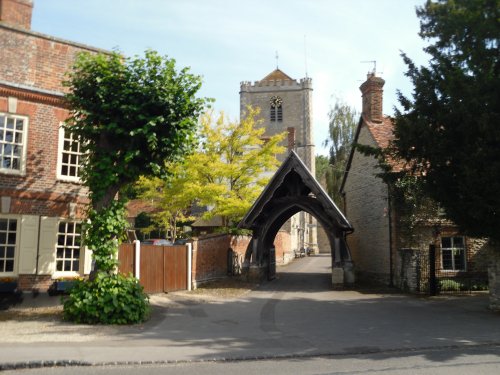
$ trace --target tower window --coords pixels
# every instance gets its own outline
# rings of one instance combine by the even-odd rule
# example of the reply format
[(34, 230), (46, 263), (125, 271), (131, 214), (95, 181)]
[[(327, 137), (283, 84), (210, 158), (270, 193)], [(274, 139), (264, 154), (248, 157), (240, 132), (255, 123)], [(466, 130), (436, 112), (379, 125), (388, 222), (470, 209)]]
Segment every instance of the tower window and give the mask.
[(282, 122), (283, 118), (282, 105), (282, 99), (278, 96), (273, 96), (270, 100), (270, 121), (273, 122)]

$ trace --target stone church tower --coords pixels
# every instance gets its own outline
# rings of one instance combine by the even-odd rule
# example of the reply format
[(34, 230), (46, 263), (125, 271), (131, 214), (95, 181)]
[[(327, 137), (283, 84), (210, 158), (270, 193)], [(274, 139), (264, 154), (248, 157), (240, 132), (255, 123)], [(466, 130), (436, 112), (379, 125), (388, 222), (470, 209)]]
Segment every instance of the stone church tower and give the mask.
[[(245, 116), (247, 106), (259, 107), (263, 126), (266, 130), (264, 136), (270, 136), (287, 131), (288, 136), (285, 145), (289, 150), (294, 149), (314, 176), (315, 172), (315, 147), (313, 143), (312, 104), (312, 78), (303, 78), (298, 81), (292, 78), (277, 68), (261, 80), (253, 83), (246, 81), (240, 84), (240, 117)], [(293, 256), (293, 251), (309, 247), (316, 249), (317, 245), (316, 222), (314, 218), (304, 212), (300, 212), (292, 217), (285, 225), (283, 229), (291, 234), (291, 256)], [(282, 161), (287, 157), (287, 152), (279, 156), (279, 160)]]

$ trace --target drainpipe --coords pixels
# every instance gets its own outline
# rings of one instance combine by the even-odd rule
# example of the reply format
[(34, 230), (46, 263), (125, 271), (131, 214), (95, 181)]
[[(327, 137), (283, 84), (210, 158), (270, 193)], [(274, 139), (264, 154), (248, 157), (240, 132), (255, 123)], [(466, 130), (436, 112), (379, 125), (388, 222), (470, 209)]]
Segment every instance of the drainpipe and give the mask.
[(391, 203), (390, 188), (388, 184), (387, 186), (387, 190), (388, 210), (389, 232), (389, 259), (390, 275), (390, 279), (389, 286), (392, 287), (394, 286), (393, 281), (393, 251), (392, 230), (392, 215), (391, 211), (392, 211)]

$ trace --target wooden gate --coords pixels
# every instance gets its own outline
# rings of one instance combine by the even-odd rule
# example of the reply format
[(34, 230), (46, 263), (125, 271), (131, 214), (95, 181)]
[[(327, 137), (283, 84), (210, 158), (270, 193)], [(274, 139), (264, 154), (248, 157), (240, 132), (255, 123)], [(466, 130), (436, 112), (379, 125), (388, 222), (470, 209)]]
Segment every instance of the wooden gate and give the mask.
[[(140, 262), (140, 277), (139, 282), (143, 285), (145, 293), (157, 293), (168, 292), (187, 289), (187, 260), (188, 252), (186, 246), (169, 246), (141, 245)], [(120, 245), (119, 258), (120, 261), (119, 272), (126, 274), (133, 272), (134, 256), (133, 245), (127, 244)]]
[(124, 243), (126, 244), (121, 244), (119, 250), (118, 254), (119, 268), (119, 272), (127, 276), (130, 274), (134, 275), (135, 257), (134, 244)]

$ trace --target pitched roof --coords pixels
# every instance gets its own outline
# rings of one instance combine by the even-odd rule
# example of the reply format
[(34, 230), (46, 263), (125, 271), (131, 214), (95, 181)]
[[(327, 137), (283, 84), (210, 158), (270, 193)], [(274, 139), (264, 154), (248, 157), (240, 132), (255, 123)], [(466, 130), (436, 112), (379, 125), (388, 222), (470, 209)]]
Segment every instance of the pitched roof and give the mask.
[(223, 226), (223, 222), (222, 217), (217, 215), (217, 216), (212, 217), (209, 219), (198, 218), (196, 221), (191, 224), (191, 227), (219, 227)]
[(127, 217), (132, 218), (133, 218), (137, 217), (140, 213), (144, 212), (147, 213), (151, 213), (157, 211), (157, 209), (150, 201), (146, 200), (139, 199), (135, 199), (130, 201), (126, 204), (127, 216)]
[[(394, 132), (393, 134), (394, 125), (393, 118), (386, 116), (383, 117), (383, 121), (380, 123), (369, 122), (363, 115), (360, 118), (353, 142), (355, 144), (357, 143), (362, 126), (366, 126), (378, 147), (385, 149), (394, 138)], [(343, 191), (350, 169), (354, 152), (357, 150), (353, 147), (351, 149), (344, 173), (340, 190)], [(395, 171), (400, 170), (403, 166), (390, 161)]]
[(382, 148), (386, 148), (390, 141), (394, 139), (393, 129), (394, 129), (393, 119), (389, 117), (385, 116), (382, 123), (375, 123), (364, 121), (368, 129), (372, 135), (378, 146)]
[(239, 228), (251, 228), (253, 223), (262, 215), (266, 216), (266, 207), (273, 199), (288, 195), (291, 193), (288, 189), (296, 190), (289, 185), (290, 181), (287, 177), (294, 175), (300, 177), (300, 196), (307, 197), (311, 194), (317, 199), (329, 217), (332, 222), (336, 222), (339, 227), (346, 231), (352, 231), (352, 227), (346, 218), (323, 188), (315, 178), (297, 154), (292, 150), (267, 185), (245, 216), (239, 224)]
[(279, 80), (285, 80), (294, 81), (294, 79), (289, 76), (279, 69), (278, 68), (276, 69), (261, 80), (262, 81), (269, 81), (274, 80), (272, 81)]

